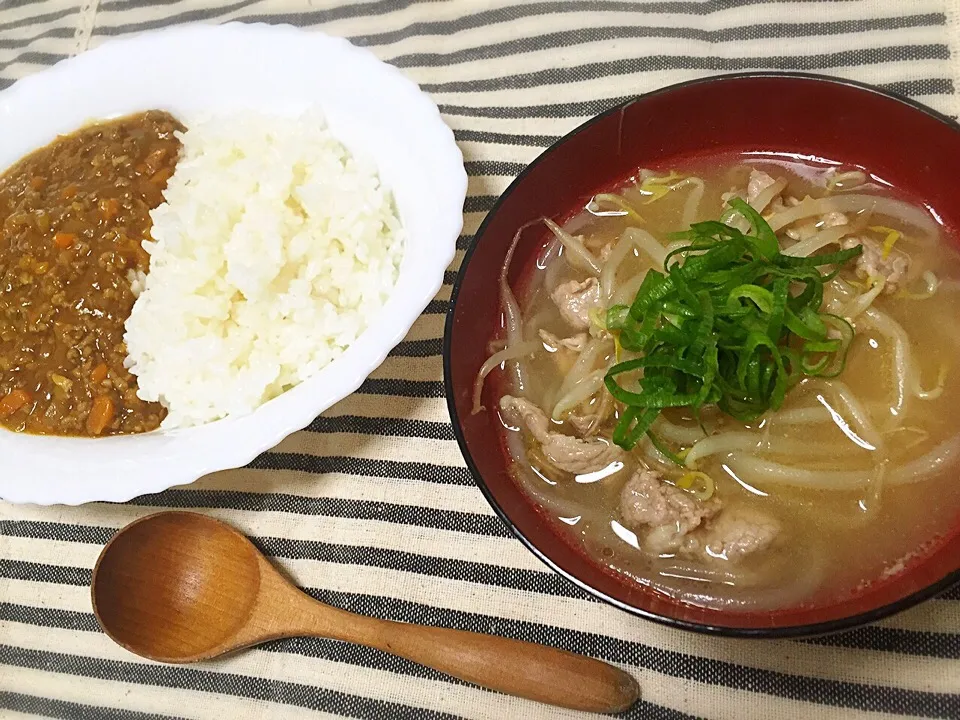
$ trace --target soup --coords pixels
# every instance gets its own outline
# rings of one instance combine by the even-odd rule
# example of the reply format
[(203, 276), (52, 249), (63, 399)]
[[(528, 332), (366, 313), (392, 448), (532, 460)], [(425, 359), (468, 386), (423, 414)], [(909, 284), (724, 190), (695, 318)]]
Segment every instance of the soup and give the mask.
[(514, 288), (507, 281), (512, 252), (508, 254), (500, 284), (505, 332), (494, 341), (475, 388), (475, 412), (480, 410), (484, 379), (491, 372), (513, 474), (528, 498), (553, 519), (561, 536), (610, 572), (696, 606), (760, 610), (831, 602), (899, 572), (912, 559), (930, 551), (955, 525), (960, 504), (957, 464), (960, 459), (960, 377), (952, 365), (960, 338), (960, 261), (933, 215), (861, 169), (752, 154), (693, 162), (669, 172), (643, 171), (613, 192), (599, 194), (562, 228), (545, 219), (553, 237)]

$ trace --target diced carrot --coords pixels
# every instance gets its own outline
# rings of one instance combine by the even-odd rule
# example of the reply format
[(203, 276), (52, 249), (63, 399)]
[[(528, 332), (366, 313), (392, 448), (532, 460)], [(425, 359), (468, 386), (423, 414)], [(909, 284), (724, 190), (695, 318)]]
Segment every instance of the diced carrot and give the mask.
[(54, 242), (59, 249), (66, 249), (72, 246), (77, 239), (77, 235), (73, 233), (61, 232), (57, 232), (54, 236)]
[(108, 396), (103, 395), (95, 398), (93, 402), (92, 407), (86, 421), (86, 429), (92, 435), (100, 435), (112, 420), (115, 414), (115, 406), (113, 400)]
[(107, 221), (113, 220), (119, 213), (120, 207), (119, 201), (115, 198), (103, 198), (98, 202), (99, 209), (102, 217)]
[(93, 384), (100, 384), (106, 379), (108, 371), (106, 364), (101, 363), (92, 369), (90, 378)]
[(164, 147), (160, 147), (149, 154), (145, 160), (144, 164), (149, 172), (152, 174), (157, 172), (160, 168), (169, 151)]
[(0, 401), (0, 418), (7, 418), (22, 407), (31, 401), (32, 397), (30, 393), (21, 389), (14, 389), (6, 394)]
[(62, 190), (61, 195), (64, 200), (72, 199), (76, 194), (78, 190), (76, 185), (71, 184), (67, 186)]
[(46, 184), (46, 179), (41, 176), (34, 176), (30, 181), (30, 187), (34, 190), (41, 190)]
[(166, 168), (158, 171), (150, 177), (150, 182), (159, 186), (165, 186), (167, 182), (173, 173), (172, 169)]

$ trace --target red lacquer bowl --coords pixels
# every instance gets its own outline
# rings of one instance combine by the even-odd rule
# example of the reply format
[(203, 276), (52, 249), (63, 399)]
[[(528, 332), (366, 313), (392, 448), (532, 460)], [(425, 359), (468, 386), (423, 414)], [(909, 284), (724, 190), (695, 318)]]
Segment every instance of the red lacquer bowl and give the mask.
[[(950, 229), (960, 228), (960, 125), (915, 103), (848, 81), (796, 74), (728, 75), (676, 85), (639, 97), (582, 125), (548, 149), (513, 182), (484, 221), (460, 268), (446, 325), (444, 359), (447, 400), (456, 435), (469, 468), (491, 505), (519, 539), (550, 567), (595, 596), (629, 612), (673, 626), (723, 635), (781, 637), (830, 633), (870, 622), (907, 608), (960, 582), (960, 517), (954, 532), (900, 573), (832, 605), (790, 609), (762, 614), (705, 609), (682, 604), (605, 572), (573, 548), (512, 482), (498, 435), (498, 420), (492, 409), (471, 417), (472, 383), (487, 354), (487, 345), (500, 323), (497, 277), (510, 242), (521, 225), (542, 217), (565, 218), (579, 210), (597, 192), (613, 187), (645, 166), (661, 168), (697, 154), (759, 151), (798, 153), (862, 166), (929, 205)], [(512, 264), (514, 283), (546, 241), (546, 231), (530, 230), (525, 233)], [(484, 400), (489, 409), (497, 406), (491, 392)]]

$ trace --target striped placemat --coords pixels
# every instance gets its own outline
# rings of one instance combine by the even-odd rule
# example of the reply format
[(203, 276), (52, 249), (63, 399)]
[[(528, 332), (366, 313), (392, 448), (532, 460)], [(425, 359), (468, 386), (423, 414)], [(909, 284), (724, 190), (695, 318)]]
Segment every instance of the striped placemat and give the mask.
[(644, 696), (629, 718), (851, 718), (865, 713), (960, 719), (960, 591), (863, 630), (814, 641), (759, 642), (709, 638), (662, 628), (601, 604), (550, 572), (513, 540), (477, 491), (458, 453), (442, 397), (441, 338), (453, 275), (484, 214), (517, 173), (554, 139), (620, 99), (667, 84), (719, 72), (766, 68), (814, 71), (875, 83), (957, 116), (957, 2), (938, 0), (783, 2), (692, 0), (629, 2), (462, 0), (448, 2), (313, 0), (159, 0), (153, 3), (106, 0), (3, 0), (0, 4), (0, 87), (111, 37), (192, 21), (246, 20), (290, 23), (348, 37), (399, 67), (435, 97), (462, 147), (470, 177), (463, 235), (445, 286), (406, 338), (362, 389), (249, 466), (123, 505), (91, 505), (79, 508), (0, 507), (0, 715), (78, 718), (263, 718), (350, 717), (389, 720), (404, 718), (563, 718), (586, 717), (480, 690), (382, 653), (331, 641), (304, 639), (277, 642), (230, 658), (188, 667), (157, 665), (124, 652), (99, 632), (90, 610), (88, 588), (93, 560), (117, 527), (160, 508), (195, 508), (240, 526), (314, 597), (354, 611), (400, 620), (471, 629), (552, 644), (621, 664), (639, 677)]

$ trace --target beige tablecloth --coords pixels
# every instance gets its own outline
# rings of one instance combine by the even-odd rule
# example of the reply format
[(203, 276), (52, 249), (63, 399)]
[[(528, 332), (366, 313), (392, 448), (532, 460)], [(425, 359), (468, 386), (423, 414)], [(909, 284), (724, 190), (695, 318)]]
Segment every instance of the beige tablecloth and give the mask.
[(548, 643), (618, 663), (639, 677), (644, 699), (628, 717), (676, 719), (694, 716), (764, 720), (873, 714), (960, 718), (960, 591), (857, 632), (813, 641), (758, 642), (711, 638), (668, 629), (600, 604), (546, 569), (509, 535), (476, 488), (459, 455), (442, 396), (441, 339), (452, 279), (464, 251), (493, 200), (544, 147), (589, 117), (628, 96), (692, 77), (746, 69), (800, 69), (868, 81), (957, 116), (957, 3), (934, 0), (783, 2), (692, 0), (633, 2), (466, 0), (447, 2), (308, 0), (160, 0), (156, 2), (9, 0), (0, 2), (0, 87), (109, 38), (178, 23), (237, 19), (289, 23), (345, 36), (399, 67), (435, 98), (461, 145), (470, 177), (464, 232), (444, 287), (405, 340), (361, 390), (245, 469), (217, 474), (190, 485), (123, 505), (47, 508), (0, 505), (0, 715), (130, 719), (150, 716), (217, 719), (318, 717), (393, 718), (570, 718), (586, 716), (490, 693), (382, 653), (331, 641), (304, 639), (279, 642), (220, 661), (189, 667), (162, 666), (141, 660), (116, 646), (100, 632), (91, 614), (88, 585), (95, 556), (117, 527), (159, 508), (196, 508), (243, 528), (312, 595), (341, 607), (388, 618), (484, 631)]

